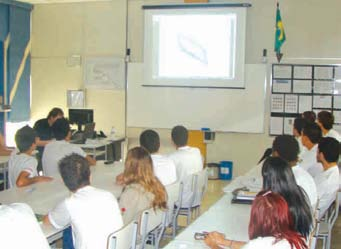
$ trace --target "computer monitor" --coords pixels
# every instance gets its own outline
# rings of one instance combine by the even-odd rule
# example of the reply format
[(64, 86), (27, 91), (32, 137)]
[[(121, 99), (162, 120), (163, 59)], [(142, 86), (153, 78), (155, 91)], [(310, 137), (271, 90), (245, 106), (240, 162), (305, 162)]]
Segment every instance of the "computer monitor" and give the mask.
[(81, 129), (82, 125), (90, 123), (93, 123), (93, 110), (91, 109), (69, 109), (69, 120), (70, 124), (77, 124), (78, 126), (78, 130), (81, 131)]

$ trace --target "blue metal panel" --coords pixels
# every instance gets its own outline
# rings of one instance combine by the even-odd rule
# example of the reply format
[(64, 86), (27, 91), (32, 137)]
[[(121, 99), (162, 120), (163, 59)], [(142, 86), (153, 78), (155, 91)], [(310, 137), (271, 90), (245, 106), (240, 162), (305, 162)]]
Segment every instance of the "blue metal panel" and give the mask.
[(8, 54), (8, 98), (9, 100), (10, 93), (13, 88), (18, 71), (21, 64), (24, 64), (24, 71), (21, 78), (14, 98), (11, 104), (11, 108), (12, 110), (9, 115), (9, 121), (16, 122), (27, 121), (30, 117), (30, 56), (28, 56), (27, 60), (23, 62), (24, 53), (30, 38), (30, 10), (13, 6), (10, 6), (9, 24), (9, 30), (11, 38)]
[[(0, 41), (0, 96), (3, 96), (4, 88), (4, 81), (3, 83), (4, 75), (4, 64), (3, 43), (4, 42)], [(4, 133), (4, 113), (0, 113), (0, 131), (3, 135)]]
[(9, 31), (9, 6), (4, 4), (1, 4), (0, 2), (0, 40), (3, 41), (4, 41)]

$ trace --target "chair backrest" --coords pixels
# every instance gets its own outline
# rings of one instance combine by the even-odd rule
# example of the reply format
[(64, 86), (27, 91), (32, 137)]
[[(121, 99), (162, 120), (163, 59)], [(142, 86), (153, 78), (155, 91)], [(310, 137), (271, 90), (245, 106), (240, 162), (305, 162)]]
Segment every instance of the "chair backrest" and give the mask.
[(329, 226), (333, 227), (335, 223), (337, 218), (338, 218), (339, 210), (339, 203), (338, 192), (336, 192), (336, 196), (334, 201), (333, 202), (330, 206), (328, 210), (329, 215), (328, 216), (328, 222)]
[(175, 204), (179, 201), (180, 191), (181, 183), (179, 182), (177, 182), (170, 185), (165, 186), (167, 192), (168, 198), (167, 204), (168, 208), (167, 217), (167, 226), (172, 220), (174, 212), (174, 208)]
[(140, 232), (142, 244), (144, 244), (145, 243), (149, 233), (154, 230), (160, 228), (162, 229), (162, 233), (166, 226), (166, 224), (167, 212), (159, 209), (154, 210), (154, 208), (150, 208), (150, 209), (144, 211), (141, 216), (140, 223)]
[(319, 211), (320, 211), (318, 207), (319, 207), (319, 197), (316, 202), (315, 207), (312, 208), (312, 212), (313, 220), (312, 228), (309, 235), (307, 239), (308, 244), (308, 248), (313, 249), (317, 248), (316, 247), (317, 239), (319, 231), (320, 224), (319, 219)]
[(192, 192), (194, 192), (194, 201), (193, 205), (201, 205), (201, 202), (205, 193), (207, 189), (208, 181), (208, 174), (206, 169), (203, 169), (203, 170), (197, 173), (196, 174), (197, 180), (196, 185), (196, 189)]
[(119, 230), (111, 234), (108, 239), (108, 249), (135, 249), (136, 247), (137, 234), (138, 224), (137, 222), (131, 222)]

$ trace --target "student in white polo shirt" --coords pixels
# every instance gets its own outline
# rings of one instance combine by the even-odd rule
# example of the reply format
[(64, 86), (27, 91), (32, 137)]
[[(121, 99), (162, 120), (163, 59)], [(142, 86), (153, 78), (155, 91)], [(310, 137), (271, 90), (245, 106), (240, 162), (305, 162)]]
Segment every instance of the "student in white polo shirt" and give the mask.
[(304, 146), (303, 147), (302, 138), (302, 131), (307, 122), (306, 120), (300, 117), (296, 118), (295, 118), (293, 126), (293, 134), (297, 141), (299, 145), (299, 155), (303, 154), (305, 151), (306, 150)]
[(0, 242), (1, 248), (8, 249), (12, 248), (15, 249), (19, 249), (23, 248), (30, 249), (51, 249), (43, 233), (31, 208), (27, 204), (21, 203), (14, 203), (9, 205), (0, 205), (0, 232), (1, 238)]
[(337, 164), (339, 157), (339, 142), (335, 139), (330, 137), (322, 138), (318, 145), (318, 151), (317, 155), (318, 161), (322, 163), (324, 171), (320, 174), (315, 177), (315, 180), (317, 187), (318, 194), (320, 199), (319, 203), (320, 209), (320, 216), (322, 216), (328, 208), (335, 198), (337, 193), (339, 189), (339, 169)]
[(318, 113), (317, 118), (317, 123), (320, 127), (321, 128), (323, 137), (330, 137), (334, 138), (339, 142), (341, 142), (341, 137), (339, 133), (335, 130), (333, 129), (334, 119), (334, 115), (330, 112), (326, 111), (322, 111)]
[(51, 181), (52, 177), (38, 176), (37, 169), (38, 162), (36, 158), (32, 154), (36, 147), (36, 140), (37, 136), (35, 131), (29, 126), (25, 126), (18, 130), (15, 135), (15, 139), (18, 151), (14, 151), (11, 156), (9, 160), (9, 184), (10, 188), (15, 187), (22, 187), (27, 186), (34, 183), (41, 182)]
[(146, 130), (141, 133), (140, 138), (140, 146), (144, 147), (151, 155), (153, 163), (153, 168), (155, 176), (157, 177), (164, 186), (174, 183), (177, 179), (176, 174), (176, 170), (174, 162), (169, 158), (158, 153), (160, 146), (160, 138), (157, 132), (153, 130)]
[(59, 170), (65, 185), (72, 194), (59, 204), (44, 217), (44, 223), (48, 224), (52, 224), (55, 228), (60, 229), (71, 224), (75, 249), (88, 248), (96, 248), (101, 249), (107, 248), (107, 240), (109, 235), (123, 226), (122, 218), (116, 198), (110, 192), (95, 188), (90, 185), (90, 169), (88, 161), (83, 157), (77, 154), (73, 154), (66, 157), (59, 162)]
[[(194, 147), (187, 146), (188, 138), (188, 133), (187, 129), (183, 126), (178, 125), (173, 128), (171, 134), (172, 140), (177, 150), (168, 156), (174, 161), (176, 168), (178, 181), (184, 181), (184, 187), (182, 199), (182, 207), (188, 207), (189, 202), (193, 194), (191, 190), (191, 186), (192, 180), (191, 175), (197, 173), (203, 169), (203, 162), (201, 154), (199, 149)], [(195, 206), (199, 203), (194, 203)], [(198, 202), (198, 200), (195, 201)]]
[(314, 177), (315, 175), (320, 173), (322, 170), (322, 166), (321, 164), (317, 162), (316, 155), (318, 146), (318, 142), (319, 142), (322, 136), (322, 133), (320, 127), (315, 123), (307, 123), (303, 129), (302, 134), (302, 142), (306, 149), (304, 153), (300, 155), (299, 162), (300, 166), (304, 169)]
[(44, 151), (42, 159), (43, 170), (45, 175), (49, 176), (53, 176), (58, 174), (58, 163), (62, 158), (73, 153), (80, 155), (87, 159), (90, 165), (96, 165), (96, 160), (86, 154), (78, 145), (69, 143), (71, 136), (71, 132), (69, 122), (65, 118), (61, 118), (56, 120), (53, 124), (51, 128), (56, 140), (52, 141), (46, 145)]
[(299, 146), (298, 143), (294, 137), (289, 135), (281, 135), (276, 137), (273, 143), (273, 155), (280, 157), (289, 163), (293, 172), (297, 185), (301, 187), (306, 193), (310, 203), (312, 210), (314, 210), (316, 206), (317, 200), (317, 190), (316, 185), (312, 176), (306, 171), (301, 167), (299, 165), (297, 161), (298, 157)]

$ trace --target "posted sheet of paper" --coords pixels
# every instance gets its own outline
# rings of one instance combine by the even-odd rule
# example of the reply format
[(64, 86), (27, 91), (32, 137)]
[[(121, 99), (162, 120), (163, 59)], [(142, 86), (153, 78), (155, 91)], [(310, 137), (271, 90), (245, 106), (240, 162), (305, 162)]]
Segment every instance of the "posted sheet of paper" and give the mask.
[(273, 80), (273, 92), (276, 93), (290, 93), (291, 91), (291, 80), (281, 79), (277, 79), (279, 80)]
[(294, 80), (293, 83), (293, 92), (296, 93), (311, 93), (312, 91), (312, 80)]
[(311, 111), (312, 109), (312, 96), (307, 96), (301, 95), (299, 98), (299, 113), (302, 113), (306, 111)]
[(337, 123), (341, 124), (341, 111), (335, 111), (334, 109), (333, 113), (334, 117), (334, 122)]
[(322, 67), (317, 66), (315, 67), (314, 68), (314, 79), (333, 79), (333, 67)]
[(298, 111), (298, 95), (286, 95), (285, 98), (285, 113), (297, 113)]
[(331, 108), (332, 106), (332, 97), (330, 96), (315, 95), (313, 99), (313, 108)]
[(270, 117), (270, 134), (273, 135), (279, 135), (283, 134), (283, 118), (281, 117)]
[(334, 104), (333, 108), (340, 109), (341, 109), (341, 96), (334, 96)]
[(284, 119), (284, 134), (291, 135), (293, 135), (293, 127), (294, 119), (296, 118), (290, 118), (292, 117), (288, 118), (287, 117), (285, 118)]
[(320, 81), (316, 80), (315, 82), (314, 80), (314, 93), (325, 94), (331, 94), (333, 93), (334, 83), (333, 81)]
[(272, 94), (271, 97), (271, 112), (283, 112), (284, 110), (284, 95), (282, 94)]
[(294, 78), (297, 79), (312, 79), (312, 67), (310, 66), (295, 66), (294, 69)]
[(273, 78), (285, 78), (290, 79), (292, 76), (292, 68), (291, 66), (283, 65), (275, 65), (273, 68), (273, 74), (274, 74)]

